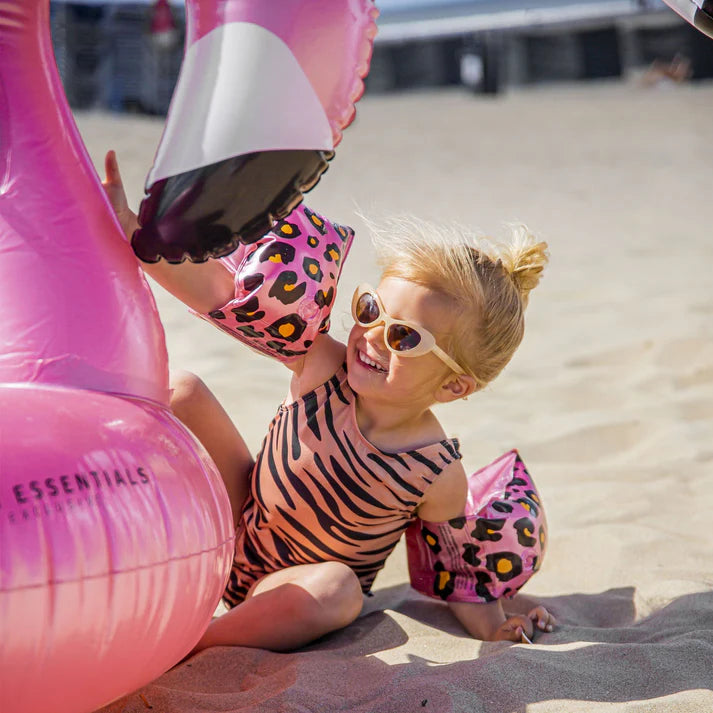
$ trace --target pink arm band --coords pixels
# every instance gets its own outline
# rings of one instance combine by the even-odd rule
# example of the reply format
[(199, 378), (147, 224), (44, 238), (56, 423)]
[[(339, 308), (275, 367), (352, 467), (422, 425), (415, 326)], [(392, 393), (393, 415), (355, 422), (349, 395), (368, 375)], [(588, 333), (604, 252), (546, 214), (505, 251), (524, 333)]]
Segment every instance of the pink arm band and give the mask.
[(235, 252), (220, 260), (234, 276), (235, 288), (234, 298), (225, 305), (206, 314), (194, 313), (254, 349), (283, 362), (293, 361), (306, 353), (318, 333), (327, 331), (341, 269), (354, 237), (353, 229), (329, 221), (301, 204), (284, 220), (277, 222), (269, 233), (253, 244), (239, 246)]
[(432, 523), (416, 519), (406, 532), (407, 552), (411, 584), (416, 590), (431, 597), (454, 602), (484, 603), (512, 597), (541, 566), (546, 544), (546, 519), (539, 495), (531, 478), (517, 452), (512, 450), (468, 478), (469, 493), (464, 516), (446, 522)]

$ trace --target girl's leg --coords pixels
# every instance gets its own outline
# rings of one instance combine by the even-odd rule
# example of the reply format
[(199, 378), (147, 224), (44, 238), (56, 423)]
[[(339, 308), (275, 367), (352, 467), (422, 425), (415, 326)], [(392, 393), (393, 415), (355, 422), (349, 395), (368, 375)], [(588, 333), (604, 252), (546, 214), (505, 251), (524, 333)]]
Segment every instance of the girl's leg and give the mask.
[(171, 372), (170, 384), (172, 389), (170, 404), (173, 413), (198, 439), (206, 449), (218, 468), (227, 490), (231, 504), (235, 526), (236, 525), (249, 487), (249, 477), (254, 461), (244, 441), (228, 415), (213, 394), (199, 377), (189, 372)]
[(351, 569), (339, 562), (326, 562), (315, 564), (295, 566), (266, 575), (253, 586), (245, 601), (212, 622), (192, 653), (196, 653), (208, 647), (234, 645), (269, 649), (275, 651), (289, 651), (309, 643), (330, 632), (345, 627), (359, 615), (362, 607), (363, 597), (358, 579)]

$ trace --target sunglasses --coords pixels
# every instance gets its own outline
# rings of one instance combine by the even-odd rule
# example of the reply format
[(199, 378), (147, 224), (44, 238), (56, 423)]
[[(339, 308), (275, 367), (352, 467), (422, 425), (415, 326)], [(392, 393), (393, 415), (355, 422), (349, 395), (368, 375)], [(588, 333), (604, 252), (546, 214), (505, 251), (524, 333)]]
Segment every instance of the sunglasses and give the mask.
[(363, 284), (356, 288), (352, 301), (352, 316), (356, 323), (363, 327), (369, 328), (380, 324), (384, 324), (384, 341), (387, 348), (392, 352), (401, 356), (416, 357), (431, 352), (440, 359), (452, 370), (459, 375), (467, 373), (456, 362), (437, 346), (435, 338), (430, 332), (423, 327), (414, 323), (391, 318), (385, 310), (375, 289), (367, 284)]

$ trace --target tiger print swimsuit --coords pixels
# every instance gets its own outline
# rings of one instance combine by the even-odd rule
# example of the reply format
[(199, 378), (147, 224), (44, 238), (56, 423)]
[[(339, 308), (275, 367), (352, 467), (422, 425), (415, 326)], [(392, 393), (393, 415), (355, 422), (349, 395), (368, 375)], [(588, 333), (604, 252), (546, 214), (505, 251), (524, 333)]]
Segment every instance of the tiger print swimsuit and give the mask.
[(251, 476), (251, 487), (237, 531), (235, 557), (224, 600), (229, 607), (241, 603), (253, 583), (266, 574), (295, 565), (335, 561), (348, 565), (358, 577), (363, 591), (368, 593), (379, 570), (411, 522), (427, 488), (448, 464), (461, 458), (457, 439), (448, 439), (420, 448), (397, 454), (381, 451), (366, 440), (357, 426), (354, 394), (348, 385), (346, 367), (342, 366), (327, 382), (290, 404), (280, 406), (270, 426)]

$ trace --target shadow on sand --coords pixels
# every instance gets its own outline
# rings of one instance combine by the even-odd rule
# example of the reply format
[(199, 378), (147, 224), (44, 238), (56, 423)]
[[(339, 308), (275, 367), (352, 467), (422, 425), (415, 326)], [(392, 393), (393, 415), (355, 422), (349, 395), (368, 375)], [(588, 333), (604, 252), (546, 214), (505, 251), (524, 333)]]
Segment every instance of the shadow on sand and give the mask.
[[(560, 624), (554, 633), (538, 635), (535, 647), (498, 642), (473, 642), (472, 655), (466, 659), (444, 664), (449, 646), (462, 650), (462, 641), (454, 642), (449, 637), (466, 637), (446, 606), (412, 593), (406, 584), (378, 591), (367, 603), (367, 613), (346, 629), (289, 655), (244, 648), (218, 648), (206, 651), (169, 672), (146, 688), (103, 709), (105, 713), (145, 713), (147, 700), (154, 710), (177, 712), (223, 711), (260, 712), (266, 711), (382, 713), (411, 713), (418, 711), (485, 713), (525, 713), (530, 704), (552, 701), (547, 711), (570, 710), (565, 701), (610, 703), (646, 700), (713, 687), (713, 592), (682, 596), (637, 622), (633, 587), (613, 589), (597, 594), (576, 594), (538, 599), (556, 615)], [(390, 612), (424, 622), (422, 635), (431, 637), (434, 660), (411, 653), (408, 647), (415, 642)], [(386, 663), (378, 655), (407, 645), (398, 657), (403, 663)], [(513, 609), (523, 611), (531, 607), (535, 601), (522, 595), (514, 600)]]

